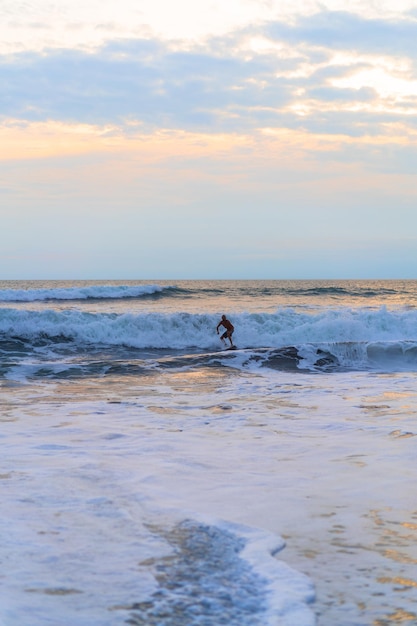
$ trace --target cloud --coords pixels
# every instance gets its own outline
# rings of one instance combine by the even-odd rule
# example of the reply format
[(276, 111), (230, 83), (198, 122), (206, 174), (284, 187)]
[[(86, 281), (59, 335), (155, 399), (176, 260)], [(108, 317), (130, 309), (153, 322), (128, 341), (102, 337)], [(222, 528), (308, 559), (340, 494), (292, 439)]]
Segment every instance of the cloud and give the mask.
[[(323, 11), (289, 25), (283, 22), (245, 29), (181, 49), (180, 43), (141, 38), (113, 41), (92, 51), (56, 49), (0, 57), (0, 109), (3, 119), (12, 118), (34, 122), (51, 121), (76, 124), (115, 125), (129, 134), (139, 126), (143, 132), (153, 132), (159, 128), (211, 133), (252, 133), (261, 128), (290, 128), (330, 134), (344, 134), (353, 137), (386, 133), (386, 124), (400, 122), (414, 129), (417, 101), (413, 94), (414, 84), (406, 94), (410, 72), (403, 71), (400, 94), (398, 83), (393, 83), (393, 93), (380, 94), (377, 81), (385, 81), (385, 90), (389, 89), (389, 68), (380, 77), (373, 75), (373, 84), (366, 85), (366, 73), (374, 71), (378, 59), (369, 55), (381, 52), (399, 55), (409, 54), (410, 65), (414, 58), (417, 35), (417, 22), (413, 19), (398, 21), (367, 19), (345, 12)], [(350, 57), (342, 63), (334, 58), (335, 50), (349, 51)], [(264, 48), (258, 48), (252, 42), (263, 37)], [(357, 86), (349, 82), (360, 74), (362, 78)]]
[(335, 102), (335, 101), (348, 103), (351, 102), (370, 102), (376, 99), (377, 94), (374, 89), (368, 88), (354, 89), (330, 87), (323, 86), (323, 87), (314, 88), (308, 90), (308, 96), (317, 100)]
[(293, 26), (282, 22), (276, 22), (268, 25), (265, 30), (272, 38), (289, 42), (298, 45), (302, 43), (336, 50), (354, 50), (368, 53), (378, 53), (398, 55), (409, 55), (414, 57), (417, 38), (417, 19), (368, 19), (346, 11), (321, 11), (307, 17), (300, 17)]
[[(289, 101), (289, 86), (274, 79), (272, 73), (274, 68), (257, 59), (248, 61), (232, 57), (220, 57), (212, 53), (174, 51), (159, 43), (142, 40), (107, 45), (94, 54), (77, 51), (52, 51), (47, 54), (25, 53), (3, 61), (0, 67), (0, 80), (3, 86), (0, 102), (3, 115), (32, 120), (70, 120), (89, 123), (120, 122), (126, 119), (137, 119), (150, 126), (174, 127), (183, 125), (189, 128), (222, 127), (226, 119), (228, 128), (233, 128), (235, 118), (241, 116), (241, 110), (256, 107), (279, 107)], [(266, 84), (259, 88), (260, 80)]]

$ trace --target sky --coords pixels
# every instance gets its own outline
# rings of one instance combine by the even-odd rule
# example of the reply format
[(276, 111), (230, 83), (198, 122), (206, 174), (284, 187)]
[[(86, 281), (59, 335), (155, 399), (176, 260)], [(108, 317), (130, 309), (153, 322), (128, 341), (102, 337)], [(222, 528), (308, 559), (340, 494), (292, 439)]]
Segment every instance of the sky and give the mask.
[(0, 279), (102, 279), (261, 278), (270, 279), (417, 278), (417, 1), (399, 0), (176, 0), (0, 0)]

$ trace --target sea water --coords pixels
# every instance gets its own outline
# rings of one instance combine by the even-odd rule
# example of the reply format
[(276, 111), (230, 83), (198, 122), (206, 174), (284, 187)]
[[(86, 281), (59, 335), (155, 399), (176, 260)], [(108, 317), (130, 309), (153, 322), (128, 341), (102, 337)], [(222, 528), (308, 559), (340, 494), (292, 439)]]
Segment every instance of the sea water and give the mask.
[[(416, 498), (417, 418), (417, 281), (14, 281), (0, 282), (0, 482), (2, 501), (0, 557), (1, 569), (0, 626), (110, 626), (122, 624), (169, 626), (311, 626), (417, 625), (417, 502)], [(236, 352), (225, 351), (215, 329), (223, 313), (235, 325)]]

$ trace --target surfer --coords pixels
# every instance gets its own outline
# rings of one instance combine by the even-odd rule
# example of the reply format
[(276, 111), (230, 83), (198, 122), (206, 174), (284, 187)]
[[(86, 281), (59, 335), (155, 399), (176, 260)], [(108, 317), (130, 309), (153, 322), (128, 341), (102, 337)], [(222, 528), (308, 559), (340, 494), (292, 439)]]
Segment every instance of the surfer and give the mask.
[(225, 328), (225, 332), (221, 335), (220, 339), (224, 342), (226, 338), (228, 338), (232, 347), (234, 347), (233, 341), (232, 340), (232, 336), (234, 331), (234, 327), (231, 322), (227, 319), (225, 315), (221, 315), (223, 316), (216, 329), (218, 335), (219, 333), (219, 327), (222, 326)]

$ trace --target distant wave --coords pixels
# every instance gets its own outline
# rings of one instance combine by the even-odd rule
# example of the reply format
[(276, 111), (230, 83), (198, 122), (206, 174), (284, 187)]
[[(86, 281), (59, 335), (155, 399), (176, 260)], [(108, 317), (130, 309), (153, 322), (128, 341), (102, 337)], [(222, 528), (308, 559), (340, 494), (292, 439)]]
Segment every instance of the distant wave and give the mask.
[(61, 300), (85, 300), (139, 298), (144, 298), (174, 295), (178, 293), (182, 293), (185, 291), (173, 286), (145, 285), (129, 286), (117, 285), (119, 286), (107, 285), (91, 285), (93, 286), (62, 288), (38, 289), (24, 289), (18, 290), (12, 289), (4, 290), (0, 290), (0, 302), (27, 302)]
[(337, 286), (317, 286), (317, 287), (290, 289), (286, 289), (285, 291), (288, 295), (305, 296), (328, 296), (357, 297), (366, 298), (381, 297), (392, 295), (394, 295), (398, 292), (394, 289), (378, 287), (378, 289), (362, 288), (362, 289)]

